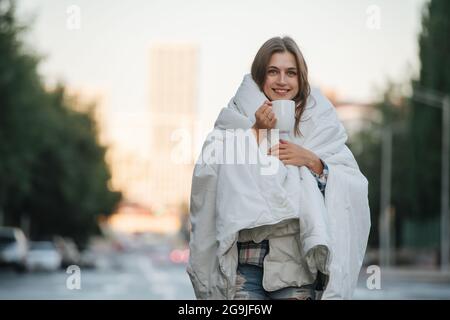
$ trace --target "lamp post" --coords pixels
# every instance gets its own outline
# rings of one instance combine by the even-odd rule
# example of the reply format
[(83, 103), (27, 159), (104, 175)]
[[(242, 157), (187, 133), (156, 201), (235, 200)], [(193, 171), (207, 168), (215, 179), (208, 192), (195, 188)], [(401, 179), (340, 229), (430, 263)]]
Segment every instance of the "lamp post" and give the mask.
[(392, 254), (392, 249), (395, 249), (395, 221), (392, 216), (391, 204), (392, 182), (392, 142), (394, 133), (404, 132), (406, 128), (404, 121), (398, 121), (379, 128), (379, 130), (381, 137), (381, 166), (380, 189), (380, 204), (379, 227), (379, 243), (380, 247), (379, 256), (380, 265), (384, 267), (389, 267), (393, 264), (395, 264), (395, 254)]
[(380, 265), (388, 268), (391, 264), (391, 218), (390, 214), (392, 169), (392, 130), (391, 126), (388, 126), (381, 131), (381, 159), (380, 204), (379, 229), (380, 249)]
[(448, 271), (449, 265), (449, 253), (450, 249), (449, 238), (449, 136), (450, 132), (449, 127), (450, 122), (449, 118), (450, 114), (450, 98), (447, 96), (443, 101), (442, 108), (443, 106), (442, 133), (442, 179), (441, 204), (441, 271)]

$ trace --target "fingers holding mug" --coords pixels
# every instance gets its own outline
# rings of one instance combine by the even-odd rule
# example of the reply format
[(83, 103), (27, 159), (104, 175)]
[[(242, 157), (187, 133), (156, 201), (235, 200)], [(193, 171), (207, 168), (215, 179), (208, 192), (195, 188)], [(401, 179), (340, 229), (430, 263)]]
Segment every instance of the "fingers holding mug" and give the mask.
[(265, 101), (261, 107), (255, 112), (256, 124), (257, 128), (262, 129), (268, 129), (272, 128), (273, 118), (274, 120), (275, 115), (272, 111), (272, 102), (268, 101)]
[(272, 109), (272, 107), (270, 107), (265, 114), (265, 124), (267, 128), (272, 129), (274, 126), (276, 122), (276, 116)]

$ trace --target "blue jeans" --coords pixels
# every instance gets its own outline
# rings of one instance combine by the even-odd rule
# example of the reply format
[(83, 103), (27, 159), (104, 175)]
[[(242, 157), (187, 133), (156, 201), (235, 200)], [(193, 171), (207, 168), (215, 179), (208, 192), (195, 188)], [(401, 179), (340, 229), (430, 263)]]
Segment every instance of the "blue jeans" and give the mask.
[(235, 300), (315, 300), (315, 291), (314, 284), (302, 286), (303, 287), (288, 287), (273, 291), (266, 291), (263, 287), (262, 283), (263, 277), (263, 268), (254, 265), (246, 264), (238, 264), (237, 272)]

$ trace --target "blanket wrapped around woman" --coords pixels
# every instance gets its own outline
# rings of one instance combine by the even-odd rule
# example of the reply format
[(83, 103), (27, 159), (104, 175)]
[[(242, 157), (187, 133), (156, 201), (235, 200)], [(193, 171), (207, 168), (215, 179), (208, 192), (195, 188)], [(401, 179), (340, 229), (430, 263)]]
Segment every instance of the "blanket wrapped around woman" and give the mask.
[[(236, 94), (229, 102), (228, 107), (222, 109), (215, 123), (214, 130), (208, 135), (194, 169), (190, 203), (190, 220), (191, 224), (190, 257), (187, 270), (198, 299), (232, 299), (234, 295), (237, 263), (237, 238), (240, 230), (275, 224), (288, 219), (298, 219), (300, 227), (300, 251), (304, 254), (309, 270), (315, 274), (319, 271), (329, 277), (321, 299), (351, 299), (355, 288), (365, 253), (370, 227), (370, 211), (368, 201), (368, 182), (361, 172), (351, 152), (346, 145), (347, 136), (332, 104), (316, 89), (312, 89), (300, 122), (300, 136), (288, 135), (285, 139), (312, 151), (327, 164), (329, 170), (325, 193), (321, 193), (309, 168), (283, 164), (278, 158), (267, 154), (264, 144), (258, 145), (250, 129), (255, 121), (255, 112), (267, 99), (250, 76), (246, 75)], [(268, 146), (278, 143), (278, 139), (269, 139)]]

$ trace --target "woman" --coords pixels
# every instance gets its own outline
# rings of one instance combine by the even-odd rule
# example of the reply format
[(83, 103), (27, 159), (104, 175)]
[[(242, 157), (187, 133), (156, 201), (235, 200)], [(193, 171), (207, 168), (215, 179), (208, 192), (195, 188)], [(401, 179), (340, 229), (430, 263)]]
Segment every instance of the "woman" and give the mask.
[[(252, 128), (257, 138), (261, 129), (274, 129), (277, 120), (271, 108), (273, 100), (294, 100), (296, 104), (295, 134), (300, 135), (299, 123), (310, 92), (307, 65), (296, 43), (289, 37), (273, 38), (267, 41), (259, 50), (252, 64), (251, 73), (252, 77), (269, 100), (265, 102), (255, 113), (256, 121)], [(280, 297), (296, 299), (314, 299), (315, 288), (312, 283), (301, 288), (291, 287), (273, 292), (268, 292), (262, 287), (263, 271), (263, 262), (269, 248), (269, 239), (259, 243), (252, 241), (242, 243), (238, 242), (239, 253), (238, 276), (236, 299), (275, 297)], [(326, 185), (327, 167), (319, 157), (309, 150), (281, 139), (281, 142), (268, 151), (275, 155), (286, 165), (307, 166), (317, 180), (319, 189), (324, 192)]]
[[(367, 196), (367, 179), (361, 174), (351, 153), (345, 145), (347, 137), (333, 107), (317, 90), (312, 93), (308, 81), (306, 63), (296, 43), (289, 37), (268, 39), (259, 50), (252, 64), (251, 75), (246, 77), (227, 108), (222, 110), (215, 124), (215, 130), (205, 142), (201, 158), (194, 171), (191, 198), (191, 255), (187, 270), (199, 299), (312, 299), (321, 298), (325, 288), (324, 298), (351, 298), (365, 251), (370, 224)], [(243, 166), (224, 164), (210, 159), (229, 155), (227, 135), (229, 131), (242, 129), (251, 132), (250, 147), (237, 138), (237, 150), (261, 150), (262, 142), (270, 141), (267, 158), (259, 154), (267, 164), (283, 164), (270, 175), (255, 171), (255, 164), (247, 163)], [(294, 133), (276, 143), (265, 132), (274, 128), (277, 120), (272, 110), (272, 100), (294, 100), (296, 105)], [(209, 152), (214, 144), (214, 158)]]

